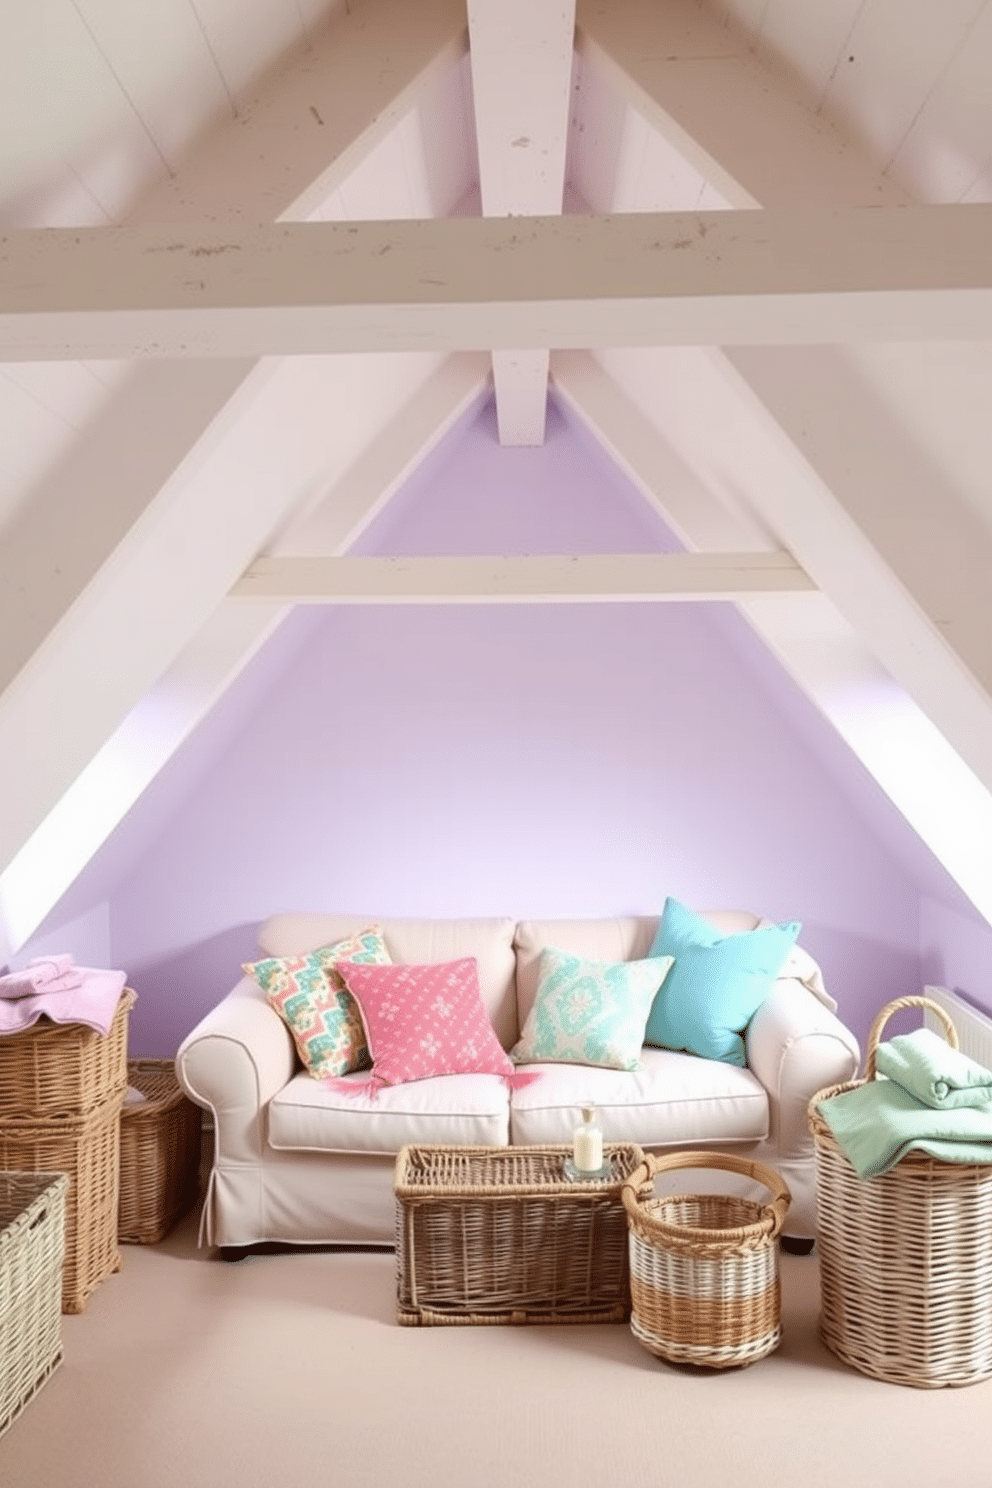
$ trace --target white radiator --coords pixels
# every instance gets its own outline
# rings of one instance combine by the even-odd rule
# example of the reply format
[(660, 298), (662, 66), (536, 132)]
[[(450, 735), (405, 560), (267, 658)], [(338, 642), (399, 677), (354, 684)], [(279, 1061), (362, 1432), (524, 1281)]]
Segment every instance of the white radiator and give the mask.
[[(952, 1020), (958, 1036), (961, 1051), (985, 1067), (992, 1069), (992, 1015), (984, 1012), (948, 989), (942, 987), (926, 986), (923, 994), (944, 1009)], [(924, 1009), (925, 1025), (940, 1036), (946, 1036), (943, 1025), (935, 1014)]]

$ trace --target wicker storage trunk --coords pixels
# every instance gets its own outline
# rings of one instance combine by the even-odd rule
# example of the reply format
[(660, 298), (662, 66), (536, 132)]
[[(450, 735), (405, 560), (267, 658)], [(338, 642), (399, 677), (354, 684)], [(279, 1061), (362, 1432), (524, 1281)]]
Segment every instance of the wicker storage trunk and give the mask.
[(122, 1092), (84, 1117), (46, 1120), (11, 1120), (0, 1122), (0, 1169), (65, 1174), (69, 1178), (65, 1201), (65, 1253), (62, 1274), (61, 1300), (63, 1313), (81, 1313), (91, 1292), (109, 1275), (121, 1267), (117, 1230), (119, 1187), (119, 1133)]
[[(628, 1215), (633, 1334), (648, 1351), (670, 1362), (720, 1368), (746, 1365), (772, 1352), (779, 1345), (781, 1304), (777, 1241), (792, 1197), (779, 1174), (764, 1165), (728, 1155), (701, 1151), (646, 1157), (623, 1186), (623, 1201)], [(763, 1184), (773, 1195), (770, 1205), (731, 1195), (654, 1195), (655, 1175), (686, 1168), (715, 1169), (742, 1175)]]
[(406, 1147), (399, 1152), (396, 1169), (397, 1320), (405, 1324), (508, 1324), (624, 1321), (630, 1312), (625, 1214), (620, 1198), (621, 1185), (643, 1156), (638, 1146), (609, 1146), (604, 1155), (613, 1162), (612, 1179), (573, 1183), (564, 1176), (564, 1160), (571, 1150), (563, 1147)]
[(910, 1152), (884, 1174), (861, 1180), (816, 1107), (822, 1101), (875, 1079), (877, 1047), (885, 1024), (895, 1011), (916, 1006), (930, 1009), (942, 1023), (951, 1047), (958, 1047), (957, 1031), (944, 1009), (928, 998), (912, 995), (891, 1001), (881, 1010), (869, 1033), (865, 1078), (820, 1090), (808, 1107), (815, 1146), (821, 1298), (820, 1337), (835, 1355), (861, 1372), (892, 1383), (928, 1388), (971, 1384), (992, 1376), (992, 1166), (957, 1164)]
[(125, 1101), (121, 1115), (120, 1146), (120, 1191), (118, 1237), (124, 1243), (155, 1243), (163, 1238), (198, 1199), (201, 1150), (202, 1110), (182, 1092), (171, 1060), (139, 1060), (127, 1062), (128, 1083), (147, 1098), (134, 1104)]
[(127, 1041), (130, 1011), (137, 998), (132, 989), (124, 989), (110, 1029), (106, 1037), (83, 1023), (57, 1024), (43, 1018), (29, 1027), (0, 1038), (0, 1121), (8, 1119), (83, 1117), (105, 1102), (115, 1092), (123, 1093), (126, 1082)]
[(65, 1197), (69, 1179), (60, 1173), (0, 1172), (0, 1437), (15, 1421), (62, 1360), (61, 1287), (65, 1232)]

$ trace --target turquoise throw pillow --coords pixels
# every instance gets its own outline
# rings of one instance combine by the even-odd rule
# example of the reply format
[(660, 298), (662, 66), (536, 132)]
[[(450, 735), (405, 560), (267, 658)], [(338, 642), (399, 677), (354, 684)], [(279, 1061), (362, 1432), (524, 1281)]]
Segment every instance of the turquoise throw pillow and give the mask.
[(653, 1000), (672, 964), (665, 956), (620, 963), (589, 961), (556, 948), (546, 948), (541, 951), (536, 999), (510, 1056), (514, 1063), (557, 1062), (585, 1064), (629, 1071), (641, 1069), (640, 1056), (646, 1022)]
[(799, 921), (726, 936), (672, 898), (668, 898), (648, 955), (674, 957), (674, 962), (653, 1004), (645, 1031), (645, 1043), (746, 1066), (743, 1032), (765, 998), (801, 928)]

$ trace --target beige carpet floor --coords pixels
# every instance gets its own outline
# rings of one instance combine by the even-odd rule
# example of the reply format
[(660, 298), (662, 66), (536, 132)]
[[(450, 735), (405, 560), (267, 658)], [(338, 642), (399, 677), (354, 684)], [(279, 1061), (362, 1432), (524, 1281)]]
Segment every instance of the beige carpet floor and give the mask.
[(63, 1317), (65, 1361), (0, 1441), (0, 1484), (7, 1488), (338, 1488), (374, 1485), (493, 1488), (634, 1484), (721, 1488), (734, 1484), (948, 1488), (992, 1483), (992, 1383), (927, 1392), (873, 1381), (838, 1363), (817, 1339), (818, 1275), (816, 1259), (782, 1256), (784, 1340), (778, 1353), (741, 1371), (702, 1373), (671, 1367), (643, 1350), (625, 1325), (409, 1328), (394, 1323), (394, 1259), (391, 1253), (312, 1251), (257, 1255), (231, 1266), (196, 1248), (196, 1214), (191, 1214), (159, 1246), (125, 1246), (122, 1270), (102, 1283), (82, 1315)]

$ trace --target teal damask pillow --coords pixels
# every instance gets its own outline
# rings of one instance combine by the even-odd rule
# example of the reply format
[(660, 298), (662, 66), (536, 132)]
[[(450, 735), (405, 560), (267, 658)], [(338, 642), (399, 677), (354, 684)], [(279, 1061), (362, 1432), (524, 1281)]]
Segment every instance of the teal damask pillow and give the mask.
[(672, 962), (664, 957), (617, 963), (589, 961), (555, 948), (546, 948), (540, 953), (536, 998), (518, 1041), (509, 1054), (514, 1063), (551, 1062), (578, 1063), (625, 1070), (639, 1070), (647, 1016)]
[(743, 1032), (767, 995), (801, 929), (800, 921), (726, 935), (673, 899), (668, 897), (649, 954), (675, 961), (648, 1016), (645, 1043), (746, 1066)]

